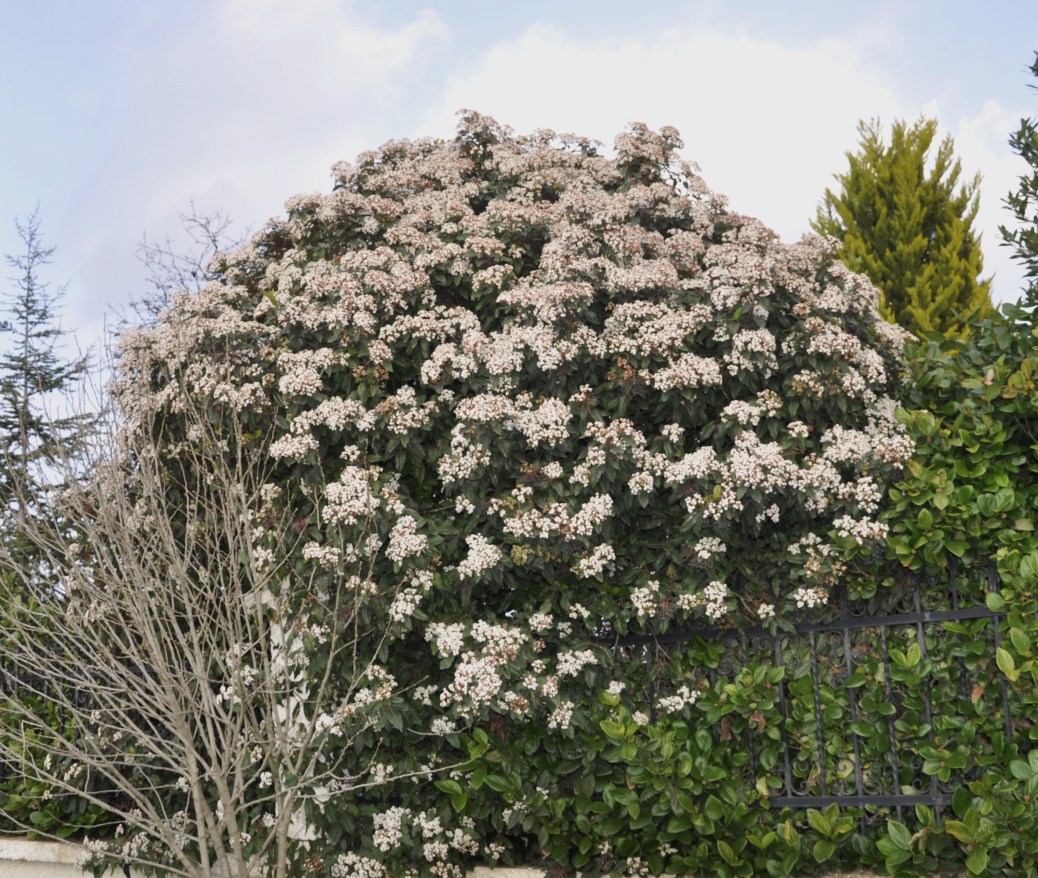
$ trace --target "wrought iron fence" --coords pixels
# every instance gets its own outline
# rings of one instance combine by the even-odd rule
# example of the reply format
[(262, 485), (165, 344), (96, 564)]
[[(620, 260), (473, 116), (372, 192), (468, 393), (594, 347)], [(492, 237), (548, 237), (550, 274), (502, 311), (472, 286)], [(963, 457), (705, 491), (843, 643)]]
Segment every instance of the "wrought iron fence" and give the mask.
[[(869, 597), (851, 597), (846, 588), (839, 588), (833, 601), (809, 620), (795, 625), (792, 631), (695, 629), (617, 638), (616, 648), (629, 654), (640, 652), (650, 666), (658, 669), (697, 639), (724, 645), (723, 660), (708, 675), (711, 682), (749, 666), (764, 664), (785, 668), (778, 695), (778, 716), (760, 716), (759, 727), (745, 729), (733, 746), (746, 745), (753, 784), (767, 774), (781, 782), (768, 799), (772, 807), (870, 806), (894, 809), (900, 820), (903, 808), (927, 804), (939, 812), (950, 803), (956, 787), (976, 777), (976, 768), (958, 751), (952, 755), (945, 745), (956, 738), (963, 715), (969, 717), (980, 699), (986, 699), (1008, 742), (1014, 734), (1014, 711), (1005, 676), (997, 671), (994, 652), (1001, 645), (1000, 616), (984, 604), (984, 593), (998, 589), (999, 580), (992, 566), (982, 570), (952, 571), (943, 581), (915, 578), (906, 588), (878, 588)], [(758, 764), (763, 728), (777, 723), (782, 741), (780, 765)], [(659, 693), (652, 688), (647, 694), (651, 707)], [(731, 731), (723, 726), (714, 736), (731, 736)], [(951, 765), (940, 762), (943, 753)]]
[[(629, 655), (639, 655), (653, 670), (698, 640), (722, 644), (723, 659), (707, 673), (712, 684), (753, 664), (784, 668), (774, 715), (761, 716), (759, 727), (739, 730), (731, 740), (748, 752), (751, 781), (778, 778), (768, 803), (775, 808), (823, 807), (829, 805), (893, 808), (900, 819), (903, 808), (921, 805), (944, 809), (958, 786), (976, 776), (975, 766), (954, 762), (946, 772), (929, 770), (930, 751), (942, 752), (946, 743), (960, 735), (958, 728), (942, 728), (943, 720), (960, 717), (982, 698), (992, 702), (1006, 740), (1012, 741), (1015, 725), (1031, 720), (1015, 709), (1005, 676), (996, 670), (995, 651), (1001, 644), (1000, 615), (987, 609), (983, 596), (1000, 585), (994, 568), (954, 571), (941, 581), (917, 578), (901, 588), (877, 588), (868, 596), (837, 588), (834, 600), (788, 632), (761, 629), (723, 630), (706, 627), (614, 638), (614, 648)], [(20, 677), (0, 667), (0, 694), (47, 685), (37, 677)], [(765, 727), (780, 729), (781, 755), (777, 764), (760, 764)], [(652, 685), (645, 694), (652, 711), (658, 694)], [(722, 724), (713, 732), (718, 738), (734, 734)], [(0, 781), (14, 767), (0, 763)]]

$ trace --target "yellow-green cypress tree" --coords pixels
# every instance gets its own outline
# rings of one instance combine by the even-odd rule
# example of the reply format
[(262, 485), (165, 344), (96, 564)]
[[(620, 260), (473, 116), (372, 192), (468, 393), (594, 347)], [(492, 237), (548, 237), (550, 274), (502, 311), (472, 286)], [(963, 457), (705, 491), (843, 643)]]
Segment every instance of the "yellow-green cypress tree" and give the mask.
[(848, 153), (849, 170), (836, 176), (840, 191), (827, 189), (812, 226), (819, 233), (835, 236), (841, 243), (840, 257), (853, 270), (868, 275), (881, 292), (880, 313), (914, 332), (935, 330), (953, 338), (968, 334), (968, 317), (981, 318), (992, 311), (989, 279), (979, 279), (983, 268), (979, 236), (971, 229), (978, 210), (979, 175), (960, 185), (961, 163), (955, 158), (952, 139), (946, 136), (932, 153), (937, 127), (936, 120), (922, 119), (909, 126), (903, 120), (894, 123), (888, 145), (878, 121), (859, 122), (859, 151)]

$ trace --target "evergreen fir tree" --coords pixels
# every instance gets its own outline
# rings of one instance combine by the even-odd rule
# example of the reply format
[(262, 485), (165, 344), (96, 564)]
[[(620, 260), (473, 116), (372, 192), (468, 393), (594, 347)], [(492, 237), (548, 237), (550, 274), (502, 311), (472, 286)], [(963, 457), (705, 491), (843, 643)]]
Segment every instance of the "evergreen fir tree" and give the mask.
[(961, 163), (953, 156), (953, 142), (948, 136), (931, 152), (938, 125), (935, 120), (922, 119), (910, 126), (900, 120), (893, 125), (889, 146), (877, 121), (859, 123), (860, 142), (858, 152), (848, 153), (849, 170), (836, 176), (840, 191), (827, 190), (812, 226), (817, 232), (836, 237), (841, 243), (840, 257), (852, 270), (866, 274), (881, 291), (880, 313), (914, 332), (936, 331), (955, 338), (966, 335), (969, 318), (979, 319), (991, 312), (990, 278), (981, 280), (982, 260), (979, 236), (971, 229), (978, 210), (979, 175), (960, 185)]
[(51, 488), (56, 465), (80, 438), (88, 423), (84, 415), (62, 412), (88, 363), (83, 354), (66, 359), (59, 347), (64, 334), (57, 320), (57, 308), (64, 289), (53, 290), (41, 277), (41, 270), (50, 263), (54, 248), (44, 247), (37, 210), (24, 221), (14, 221), (23, 249), (16, 255), (6, 255), (6, 262), (16, 273), (9, 279), (14, 289), (3, 293), (4, 318), (3, 327), (9, 337), (0, 361), (0, 488), (0, 506), (15, 517), (44, 514), (44, 497)]
[[(1022, 119), (1018, 129), (1010, 137), (1009, 143), (1012, 149), (1026, 161), (1029, 167), (1029, 172), (1020, 177), (1018, 189), (1007, 196), (1004, 202), (1016, 221), (1016, 227), (1011, 230), (1005, 226), (999, 227), (1004, 244), (1013, 248), (1013, 258), (1024, 265), (1030, 282), (1024, 293), (1024, 304), (1038, 306), (1038, 122), (1033, 118)], [(1029, 70), (1038, 78), (1038, 52)]]

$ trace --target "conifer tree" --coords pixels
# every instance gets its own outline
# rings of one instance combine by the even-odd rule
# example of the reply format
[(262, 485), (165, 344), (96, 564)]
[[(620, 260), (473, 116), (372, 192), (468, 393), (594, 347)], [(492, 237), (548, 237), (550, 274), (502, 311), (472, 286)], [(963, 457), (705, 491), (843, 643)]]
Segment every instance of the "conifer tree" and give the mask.
[(835, 237), (842, 243), (840, 257), (852, 270), (866, 274), (881, 291), (880, 314), (914, 332), (933, 330), (954, 338), (966, 335), (968, 318), (979, 319), (991, 312), (990, 279), (979, 279), (983, 268), (979, 236), (971, 229), (978, 210), (979, 175), (960, 184), (961, 162), (954, 157), (951, 137), (944, 138), (932, 153), (938, 123), (931, 119), (922, 119), (910, 126), (900, 120), (893, 125), (889, 145), (877, 120), (859, 123), (859, 151), (847, 153), (850, 168), (837, 176), (839, 191), (827, 189), (812, 226), (817, 232)]
[(23, 220), (14, 221), (23, 248), (18, 254), (5, 256), (6, 262), (16, 273), (8, 279), (14, 286), (3, 294), (4, 326), (8, 339), (0, 358), (0, 504), (8, 513), (21, 517), (38, 514), (58, 463), (69, 451), (87, 425), (83, 415), (60, 412), (88, 364), (84, 354), (66, 358), (59, 347), (64, 333), (57, 320), (57, 308), (64, 290), (54, 289), (41, 276), (41, 270), (50, 263), (54, 248), (44, 247), (37, 210)]

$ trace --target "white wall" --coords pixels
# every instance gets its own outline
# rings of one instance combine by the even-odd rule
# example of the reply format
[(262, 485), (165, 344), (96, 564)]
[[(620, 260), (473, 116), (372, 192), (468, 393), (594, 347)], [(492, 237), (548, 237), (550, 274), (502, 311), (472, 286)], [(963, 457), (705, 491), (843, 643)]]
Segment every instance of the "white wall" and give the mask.
[(5, 838), (0, 840), (0, 877), (5, 878), (83, 878), (83, 873), (75, 866), (82, 849), (76, 845)]
[[(30, 841), (12, 838), (0, 838), (0, 878), (85, 878), (76, 865), (82, 850), (78, 845), (53, 842)], [(470, 878), (544, 878), (544, 872), (538, 869), (518, 868), (498, 869), (481, 866), (469, 873)], [(119, 871), (112, 873), (112, 878), (122, 878)]]

